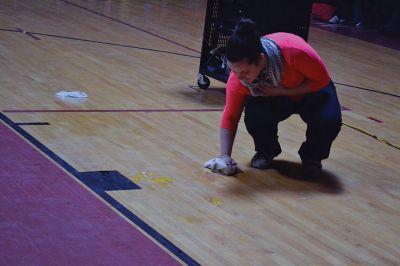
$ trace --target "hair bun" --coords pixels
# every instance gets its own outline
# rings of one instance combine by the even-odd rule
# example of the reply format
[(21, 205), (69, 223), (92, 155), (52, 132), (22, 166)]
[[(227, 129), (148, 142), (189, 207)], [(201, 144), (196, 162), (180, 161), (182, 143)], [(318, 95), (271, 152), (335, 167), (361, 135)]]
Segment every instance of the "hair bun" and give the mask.
[(250, 35), (255, 36), (259, 36), (259, 35), (256, 24), (250, 19), (246, 18), (241, 18), (237, 24), (234, 31), (236, 35), (243, 36), (248, 36)]
[(237, 62), (241, 60), (246, 59), (248, 63), (254, 64), (258, 64), (258, 63), (262, 49), (260, 38), (260, 35), (257, 29), (256, 25), (251, 19), (245, 18), (241, 18), (237, 24), (233, 32), (229, 38), (226, 46), (225, 53), (227, 60), (231, 62)]

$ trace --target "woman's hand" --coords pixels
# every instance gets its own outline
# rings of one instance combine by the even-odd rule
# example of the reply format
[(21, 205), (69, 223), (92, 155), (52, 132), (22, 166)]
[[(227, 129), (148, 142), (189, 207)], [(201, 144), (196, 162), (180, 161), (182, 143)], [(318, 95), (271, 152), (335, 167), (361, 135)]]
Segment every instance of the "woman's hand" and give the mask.
[(276, 87), (272, 87), (266, 86), (260, 89), (264, 96), (291, 96), (302, 95), (313, 92), (310, 89), (305, 81), (303, 83), (296, 87), (290, 88), (284, 87), (284, 86), (280, 84)]
[(261, 90), (264, 96), (286, 96), (287, 94), (287, 90), (284, 86), (280, 85), (274, 87), (266, 86), (261, 89)]
[(230, 156), (226, 155), (218, 157), (217, 157), (205, 162), (204, 167), (209, 169), (214, 172), (225, 175), (231, 175), (235, 174), (238, 170), (237, 168), (237, 164)]

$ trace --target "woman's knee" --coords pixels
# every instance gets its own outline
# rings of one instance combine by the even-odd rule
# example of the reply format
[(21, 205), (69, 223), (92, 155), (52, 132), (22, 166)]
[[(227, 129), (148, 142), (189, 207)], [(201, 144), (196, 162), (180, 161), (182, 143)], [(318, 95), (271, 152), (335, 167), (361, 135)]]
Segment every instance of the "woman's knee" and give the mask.
[(338, 132), (340, 131), (342, 124), (342, 122), (341, 115), (335, 114), (333, 115), (326, 116), (321, 116), (317, 122), (315, 123), (321, 131)]

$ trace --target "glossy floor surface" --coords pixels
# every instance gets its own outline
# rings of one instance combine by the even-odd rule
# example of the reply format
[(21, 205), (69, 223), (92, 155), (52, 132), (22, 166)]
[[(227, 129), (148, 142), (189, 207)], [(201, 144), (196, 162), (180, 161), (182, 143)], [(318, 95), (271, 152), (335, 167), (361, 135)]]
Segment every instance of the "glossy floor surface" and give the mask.
[[(108, 231), (105, 239), (127, 234), (120, 256), (121, 265), (177, 263), (195, 265), (394, 265), (400, 264), (400, 134), (400, 75), (400, 52), (386, 47), (311, 27), (308, 41), (325, 61), (335, 83), (343, 111), (343, 127), (332, 148), (330, 158), (324, 161), (324, 178), (313, 182), (299, 179), (300, 159), (297, 152), (305, 136), (305, 125), (297, 115), (279, 124), (279, 136), (283, 151), (270, 170), (255, 170), (248, 165), (255, 148), (241, 120), (232, 154), (242, 171), (234, 177), (221, 176), (202, 168), (204, 161), (219, 155), (219, 124), (225, 100), (224, 84), (213, 79), (209, 90), (203, 91), (196, 89), (206, 1), (111, 1), (46, 0), (28, 1), (0, 0), (0, 96), (2, 156), (1, 162), (2, 198), (0, 205), (0, 246), (10, 251), (3, 261), (6, 265), (21, 265), (27, 258), (35, 261), (46, 253), (46, 246), (75, 248), (84, 242), (89, 250), (95, 250), (98, 228)], [(81, 223), (64, 220), (66, 211), (57, 209), (70, 204), (84, 212), (92, 205), (99, 209), (82, 217)], [(92, 265), (107, 264), (106, 260), (96, 260), (96, 253), (82, 254), (82, 260), (65, 256), (58, 256), (60, 264), (84, 264), (92, 258)], [(43, 196), (44, 190), (48, 192), (48, 205), (27, 204), (34, 195)], [(59, 91), (81, 91), (87, 94), (86, 98), (57, 97)], [(138, 260), (123, 261), (128, 243)], [(47, 235), (45, 224), (58, 222), (61, 227)], [(66, 242), (63, 228), (77, 233)], [(144, 249), (157, 260), (145, 263)], [(12, 241), (13, 237), (26, 236), (24, 245)], [(60, 194), (64, 185), (71, 189), (70, 195)], [(46, 187), (42, 189), (33, 185), (26, 191), (27, 182)], [(34, 183), (30, 178), (31, 168), (36, 174)], [(110, 254), (116, 247), (107, 242)], [(142, 247), (134, 241), (143, 238)], [(38, 261), (42, 264), (55, 265), (46, 261)], [(29, 223), (36, 218), (43, 222)], [(11, 140), (19, 144), (7, 145)], [(103, 242), (100, 248), (108, 249)]]

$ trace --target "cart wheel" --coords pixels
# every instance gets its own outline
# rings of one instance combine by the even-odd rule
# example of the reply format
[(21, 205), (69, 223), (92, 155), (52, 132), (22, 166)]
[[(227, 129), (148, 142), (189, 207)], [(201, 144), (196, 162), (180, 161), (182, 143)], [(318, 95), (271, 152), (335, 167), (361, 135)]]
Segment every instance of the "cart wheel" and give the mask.
[(204, 75), (200, 74), (198, 74), (198, 78), (197, 83), (200, 89), (201, 89), (205, 90), (209, 88), (210, 84), (210, 79)]

